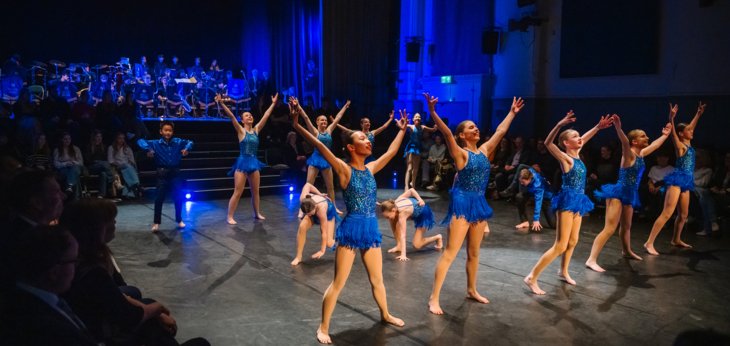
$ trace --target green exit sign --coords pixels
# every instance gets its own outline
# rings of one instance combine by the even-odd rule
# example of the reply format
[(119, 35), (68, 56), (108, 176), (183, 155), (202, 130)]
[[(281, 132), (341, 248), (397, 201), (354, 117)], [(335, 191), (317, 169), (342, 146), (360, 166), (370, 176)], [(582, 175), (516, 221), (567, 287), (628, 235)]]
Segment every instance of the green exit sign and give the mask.
[(441, 76), (441, 80), (440, 78), (442, 84), (451, 84), (452, 82), (452, 76), (448, 75), (450, 76)]

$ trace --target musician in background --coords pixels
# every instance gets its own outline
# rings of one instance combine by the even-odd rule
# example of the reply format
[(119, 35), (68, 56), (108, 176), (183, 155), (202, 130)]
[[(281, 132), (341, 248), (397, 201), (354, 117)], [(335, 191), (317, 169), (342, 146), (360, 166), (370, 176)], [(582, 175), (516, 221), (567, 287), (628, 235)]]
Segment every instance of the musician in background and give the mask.
[(76, 86), (72, 81), (70, 77), (70, 71), (67, 69), (62, 72), (61, 78), (56, 82), (54, 90), (55, 90), (55, 95), (61, 99), (67, 100), (65, 102), (71, 103), (76, 101), (78, 97), (77, 92), (78, 90)]
[(215, 90), (208, 87), (206, 85), (203, 81), (198, 81), (194, 90), (194, 98), (196, 102), (198, 108), (203, 116), (207, 116), (209, 108), (215, 105), (215, 101), (214, 98), (216, 94)]
[(91, 83), (91, 95), (95, 105), (102, 101), (104, 93), (108, 91), (111, 92), (112, 88), (112, 84), (109, 78), (108, 74), (101, 74), (98, 80)]
[(178, 57), (173, 55), (172, 60), (172, 64), (169, 66), (170, 72), (171, 70), (170, 74), (176, 77), (180, 75), (181, 72), (185, 72), (182, 66), (179, 62), (179, 58)]
[(194, 77), (197, 79), (201, 79), (201, 74), (204, 70), (202, 66), (201, 65), (201, 61), (200, 57), (195, 57), (194, 64), (194, 65), (188, 68), (187, 73), (188, 78), (190, 78)]
[(3, 77), (5, 76), (14, 75), (18, 76), (22, 78), (25, 76), (25, 69), (23, 68), (20, 60), (21, 58), (20, 54), (15, 53), (2, 65), (2, 71)]
[(217, 59), (213, 59), (210, 66), (208, 70), (208, 77), (212, 79), (214, 82), (220, 80), (218, 79), (222, 78), (223, 71), (218, 64)]
[(164, 62), (164, 55), (160, 53), (157, 57), (157, 61), (154, 66), (153, 69), (153, 76), (155, 81), (159, 83), (159, 80), (163, 75), (167, 67), (165, 63)]
[(145, 75), (149, 74), (149, 69), (147, 65), (147, 63), (146, 56), (141, 56), (140, 58), (140, 62), (135, 64), (134, 67), (134, 76), (138, 81), (142, 82), (143, 79)]
[(153, 96), (154, 92), (155, 92), (154, 88), (151, 84), (151, 76), (148, 74), (143, 77), (143, 83), (136, 85), (134, 94), (136, 102), (138, 107), (137, 114), (145, 116), (152, 113), (150, 111), (153, 106), (154, 101)]
[(164, 76), (161, 80), (161, 86), (159, 87), (157, 92), (159, 101), (164, 102), (166, 108), (165, 112), (167, 115), (176, 114), (180, 107), (182, 103), (182, 98), (178, 89), (178, 86), (173, 79)]

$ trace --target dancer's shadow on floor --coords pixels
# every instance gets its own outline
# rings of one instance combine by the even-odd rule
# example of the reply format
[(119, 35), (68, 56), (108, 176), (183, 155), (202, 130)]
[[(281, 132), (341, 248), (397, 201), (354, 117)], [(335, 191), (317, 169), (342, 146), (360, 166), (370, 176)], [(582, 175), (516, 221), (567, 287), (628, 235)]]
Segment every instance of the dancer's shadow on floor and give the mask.
[(339, 345), (386, 345), (389, 338), (397, 337), (405, 334), (405, 331), (403, 327), (396, 327), (377, 320), (370, 328), (364, 329), (350, 329), (331, 335), (333, 343)]
[(174, 263), (181, 263), (193, 273), (200, 275), (207, 275), (212, 271), (211, 267), (207, 264), (208, 253), (200, 244), (194, 236), (194, 232), (177, 230), (168, 232), (164, 231), (155, 232), (155, 235), (162, 244), (169, 249), (169, 251), (166, 258), (148, 263), (148, 266), (156, 268), (165, 268)]
[(688, 269), (694, 272), (701, 273), (705, 273), (705, 272), (697, 268), (702, 261), (720, 261), (720, 259), (714, 254), (719, 253), (730, 252), (730, 250), (722, 249), (718, 249), (706, 251), (697, 251), (693, 249), (689, 249), (688, 251), (679, 251), (672, 254), (676, 256), (688, 258), (686, 265)]

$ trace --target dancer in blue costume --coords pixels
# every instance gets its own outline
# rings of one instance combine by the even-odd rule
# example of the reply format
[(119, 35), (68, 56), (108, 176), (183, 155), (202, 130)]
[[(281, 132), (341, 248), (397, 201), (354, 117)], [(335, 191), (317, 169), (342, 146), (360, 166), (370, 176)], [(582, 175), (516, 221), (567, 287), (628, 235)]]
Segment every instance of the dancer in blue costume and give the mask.
[[(515, 200), (518, 207), (518, 213), (522, 222), (514, 227), (518, 229), (529, 229), (533, 231), (540, 232), (543, 227), (540, 221), (540, 217), (543, 212), (543, 202), (553, 197), (549, 185), (541, 174), (533, 168), (522, 164), (516, 169), (519, 173), (516, 178), (519, 182), (520, 188), (520, 192), (515, 196)], [(534, 199), (534, 208), (532, 224), (528, 221), (526, 210), (526, 206), (529, 198), (528, 194), (532, 195)], [(545, 209), (546, 222), (549, 227), (554, 227), (555, 223), (554, 215), (552, 215), (552, 211), (549, 207)]]
[[(368, 139), (374, 148), (374, 143), (375, 137), (383, 131), (389, 126), (392, 121), (394, 117), (394, 113), (392, 110), (389, 115), (389, 119), (380, 127), (370, 132), (371, 123), (369, 118), (365, 117), (361, 118), (360, 122), (361, 132), (365, 133)], [(366, 158), (365, 163), (368, 163), (374, 161), (374, 157), (375, 156), (371, 155)], [(353, 131), (349, 129), (337, 123), (338, 128), (343, 131)]]
[(488, 159), (506, 133), (511, 123), (524, 105), (523, 99), (514, 98), (509, 113), (497, 128), (494, 134), (488, 141), (477, 147), (480, 136), (479, 130), (474, 122), (467, 120), (460, 123), (453, 134), (436, 112), (435, 107), (439, 98), (424, 94), (431, 116), (434, 120), (438, 129), (442, 133), (458, 173), (453, 186), (449, 208), (444, 222), (449, 222), (449, 241), (436, 266), (433, 287), (429, 302), (429, 309), (432, 314), (443, 314), (439, 301), (442, 286), (449, 268), (459, 252), (463, 242), (467, 238), (467, 297), (485, 304), (490, 301), (478, 293), (476, 284), (478, 271), (480, 246), (487, 226), (487, 221), (492, 215), (492, 210), (486, 202), (485, 191), (488, 181), (490, 164)]
[[(672, 126), (672, 139), (674, 144), (677, 157), (674, 171), (664, 178), (666, 189), (664, 207), (662, 212), (653, 225), (650, 235), (644, 246), (647, 252), (652, 255), (659, 255), (654, 246), (654, 241), (675, 210), (678, 204), (679, 209), (675, 220), (674, 229), (671, 245), (684, 248), (691, 248), (691, 246), (681, 240), (681, 234), (687, 219), (689, 207), (690, 196), (689, 192), (694, 190), (694, 182), (695, 150), (691, 145), (695, 128), (699, 119), (704, 112), (706, 105), (700, 102), (694, 117), (689, 124), (679, 123), (676, 127)], [(678, 106), (670, 104), (670, 111), (669, 118), (673, 126)]]
[(388, 200), (381, 202), (380, 206), (383, 216), (389, 220), (392, 232), (396, 241), (396, 246), (388, 250), (388, 253), (401, 252), (397, 259), (404, 261), (409, 260), (406, 255), (406, 223), (409, 218), (413, 219), (415, 226), (415, 231), (412, 243), (414, 248), (419, 249), (431, 243), (435, 243), (435, 248), (439, 249), (443, 248), (442, 234), (439, 234), (428, 237), (424, 237), (424, 233), (432, 228), (435, 224), (433, 213), (430, 208), (422, 199), (415, 189), (410, 189), (393, 200)]
[(429, 134), (437, 130), (434, 128), (428, 127), (421, 124), (421, 115), (417, 112), (413, 117), (413, 124), (408, 126), (410, 133), (404, 152), (404, 156), (407, 160), (407, 167), (405, 177), (405, 188), (406, 192), (410, 188), (416, 188), (416, 179), (420, 169), (421, 151), (421, 142), (423, 134)]
[(372, 152), (372, 146), (366, 135), (359, 131), (351, 133), (346, 137), (346, 149), (350, 156), (349, 164), (336, 157), (328, 148), (311, 133), (307, 131), (298, 122), (299, 116), (306, 116), (296, 104), (290, 104), (294, 128), (310, 143), (316, 147), (338, 176), (348, 210), (348, 214), (341, 223), (336, 232), (337, 243), (334, 279), (325, 292), (322, 304), (322, 318), (317, 333), (317, 338), (320, 343), (333, 343), (329, 334), (330, 320), (337, 302), (338, 297), (346, 282), (358, 250), (368, 273), (373, 295), (380, 310), (382, 321), (397, 326), (404, 326), (404, 321), (389, 314), (387, 303), (386, 292), (382, 276), (382, 253), (380, 248), (381, 238), (375, 213), (376, 203), (376, 183), (373, 175), (382, 169), (396, 154), (405, 134), (407, 122), (405, 111), (401, 111), (401, 118), (397, 123), (400, 130), (386, 152), (376, 160), (367, 164), (363, 162)]
[(639, 260), (643, 259), (631, 250), (630, 233), (634, 209), (640, 207), (640, 203), (638, 190), (645, 167), (644, 158), (659, 148), (663, 144), (670, 133), (671, 124), (669, 122), (662, 130), (662, 135), (650, 144), (648, 136), (643, 130), (637, 129), (630, 131), (627, 136), (621, 128), (621, 121), (619, 116), (614, 114), (612, 120), (622, 146), (622, 156), (618, 182), (614, 184), (603, 185), (600, 189), (595, 192), (595, 196), (606, 200), (606, 208), (604, 229), (595, 237), (589, 258), (586, 262), (586, 266), (594, 271), (601, 272), (605, 271), (597, 262), (600, 253), (605, 244), (611, 237), (620, 223), (619, 234), (621, 239), (624, 257)]
[(242, 194), (247, 180), (249, 181), (250, 188), (252, 196), (252, 203), (255, 219), (264, 220), (265, 218), (260, 211), (259, 204), (260, 168), (266, 165), (257, 159), (257, 154), (259, 142), (258, 135), (265, 125), (278, 101), (278, 93), (271, 98), (272, 103), (266, 111), (258, 123), (254, 125), (254, 120), (253, 115), (249, 112), (242, 113), (242, 124), (238, 122), (237, 118), (222, 100), (220, 95), (216, 96), (215, 101), (230, 119), (237, 134), (240, 151), (240, 156), (238, 157), (229, 174), (234, 176), (234, 191), (228, 203), (227, 222), (232, 225), (237, 223), (233, 217)]
[(572, 123), (576, 120), (572, 109), (551, 131), (545, 139), (548, 151), (559, 161), (563, 173), (561, 190), (552, 199), (552, 209), (557, 212), (557, 220), (556, 239), (554, 245), (543, 254), (531, 271), (523, 280), (532, 292), (539, 295), (546, 294), (537, 283), (539, 275), (557, 256), (562, 255), (561, 267), (558, 274), (562, 280), (572, 285), (576, 285), (575, 281), (570, 277), (568, 269), (570, 260), (579, 238), (579, 233), (583, 215), (591, 211), (594, 206), (585, 193), (586, 167), (579, 158), (580, 149), (600, 130), (610, 127), (613, 119), (610, 115), (603, 116), (595, 127), (588, 131), (582, 136), (576, 131), (572, 129), (565, 130), (560, 135), (558, 142), (565, 152), (561, 151), (554, 143), (556, 135), (562, 127)]
[(299, 217), (300, 221), (297, 234), (297, 241), (296, 256), (290, 265), (295, 266), (301, 263), (304, 246), (307, 231), (315, 224), (320, 225), (321, 233), (321, 249), (310, 257), (313, 259), (318, 259), (323, 256), (327, 248), (334, 246), (334, 237), (335, 223), (340, 219), (336, 212), (334, 205), (327, 195), (322, 193), (311, 184), (305, 183), (300, 195), (300, 206)]
[[(326, 115), (319, 115), (316, 119), (316, 129), (313, 125), (296, 98), (290, 96), (289, 101), (297, 107), (298, 112), (300, 112), (309, 132), (327, 147), (328, 151), (332, 149), (332, 133), (350, 105), (350, 100), (347, 101), (330, 124), (328, 126), (328, 121)], [(334, 204), (335, 200), (335, 196), (332, 171), (331, 166), (323, 156), (320, 150), (316, 149), (307, 160), (308, 167), (307, 170), (307, 183), (314, 184), (317, 174), (321, 173), (330, 199)], [(343, 213), (336, 208), (338, 214)]]

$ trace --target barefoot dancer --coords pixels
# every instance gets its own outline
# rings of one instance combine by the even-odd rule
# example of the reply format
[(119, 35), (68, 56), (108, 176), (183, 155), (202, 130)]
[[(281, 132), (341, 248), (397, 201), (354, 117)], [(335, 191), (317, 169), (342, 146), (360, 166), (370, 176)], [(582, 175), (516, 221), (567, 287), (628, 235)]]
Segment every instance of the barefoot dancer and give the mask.
[(289, 103), (297, 109), (292, 108), (293, 126), (307, 141), (315, 146), (338, 175), (348, 213), (336, 231), (337, 244), (334, 279), (325, 292), (322, 305), (322, 318), (317, 333), (317, 340), (322, 343), (332, 343), (329, 333), (330, 320), (337, 302), (338, 297), (346, 282), (359, 249), (371, 284), (373, 296), (380, 310), (382, 321), (397, 326), (404, 326), (404, 321), (389, 314), (387, 303), (386, 292), (382, 276), (382, 253), (380, 248), (381, 238), (375, 213), (376, 203), (376, 184), (373, 174), (381, 170), (396, 154), (405, 134), (406, 122), (405, 111), (401, 111), (401, 118), (397, 123), (400, 130), (386, 152), (379, 158), (367, 164), (363, 162), (372, 152), (372, 147), (366, 135), (359, 131), (351, 133), (346, 137), (346, 148), (351, 158), (348, 164), (333, 155), (331, 151), (311, 133), (305, 130), (298, 122), (299, 116), (306, 116), (296, 104)]
[(642, 175), (645, 168), (644, 158), (660, 147), (669, 135), (671, 124), (667, 124), (662, 130), (662, 135), (649, 145), (649, 138), (643, 130), (637, 129), (630, 131), (627, 136), (622, 130), (620, 118), (614, 114), (613, 123), (622, 145), (622, 154), (621, 167), (619, 171), (619, 181), (615, 184), (603, 185), (595, 194), (598, 198), (606, 199), (605, 225), (603, 229), (595, 238), (590, 255), (586, 263), (587, 267), (598, 272), (606, 271), (597, 264), (598, 257), (603, 247), (613, 234), (620, 221), (619, 235), (621, 239), (624, 257), (638, 260), (642, 258), (632, 251), (630, 241), (630, 233), (634, 208), (640, 207), (639, 194), (638, 190)]
[[(392, 110), (389, 115), (389, 119), (380, 127), (370, 132), (371, 123), (369, 118), (365, 117), (361, 118), (360, 122), (361, 132), (365, 133), (372, 146), (374, 147), (374, 143), (375, 137), (383, 131), (389, 126), (392, 121), (394, 117), (394, 113)], [(343, 131), (353, 131), (337, 123), (338, 128)], [(372, 155), (367, 157), (365, 163), (369, 163), (375, 159)], [(330, 117), (332, 122), (334, 119)]]
[(302, 255), (307, 231), (315, 224), (320, 225), (322, 238), (320, 250), (311, 256), (312, 259), (317, 259), (324, 255), (327, 248), (334, 246), (334, 236), (335, 222), (339, 220), (334, 205), (327, 195), (322, 193), (311, 184), (305, 183), (300, 196), (300, 207), (299, 216), (300, 222), (298, 227), (296, 256), (291, 263), (292, 267), (298, 265), (302, 260)]
[(476, 147), (480, 137), (478, 128), (471, 120), (463, 121), (457, 126), (455, 136), (437, 114), (435, 108), (438, 98), (424, 94), (429, 108), (430, 114), (444, 138), (458, 173), (451, 191), (451, 201), (444, 222), (449, 222), (449, 241), (436, 267), (432, 292), (429, 301), (429, 312), (436, 314), (444, 314), (439, 303), (440, 292), (448, 270), (459, 251), (465, 238), (467, 239), (467, 297), (485, 304), (490, 301), (477, 292), (476, 286), (480, 247), (488, 220), (493, 214), (485, 198), (485, 191), (488, 183), (490, 163), (488, 158), (506, 133), (511, 123), (524, 104), (522, 99), (513, 98), (510, 112), (497, 128), (493, 136), (481, 146)]
[(228, 203), (227, 222), (232, 225), (237, 223), (233, 217), (242, 194), (248, 179), (252, 197), (252, 203), (255, 219), (263, 220), (266, 218), (260, 213), (259, 202), (260, 168), (266, 165), (257, 159), (257, 154), (259, 142), (258, 135), (265, 125), (275, 106), (278, 100), (278, 93), (271, 98), (272, 102), (258, 123), (255, 126), (253, 116), (249, 111), (242, 114), (242, 125), (238, 121), (236, 117), (227, 106), (223, 103), (220, 95), (216, 96), (215, 100), (220, 107), (230, 119), (236, 132), (239, 141), (240, 155), (237, 159), (231, 170), (228, 174), (234, 176), (234, 191)]
[(700, 102), (694, 117), (689, 124), (681, 123), (674, 127), (674, 121), (678, 109), (677, 105), (670, 105), (670, 112), (669, 117), (672, 125), (671, 132), (677, 158), (674, 171), (665, 177), (666, 192), (663, 211), (654, 223), (649, 238), (643, 246), (650, 255), (659, 255), (654, 246), (654, 241), (678, 205), (679, 209), (675, 220), (674, 229), (671, 245), (686, 248), (692, 248), (689, 244), (684, 243), (681, 239), (681, 234), (687, 219), (690, 199), (689, 192), (694, 190), (694, 182), (695, 150), (691, 145), (694, 130), (700, 117), (703, 113), (706, 105)]
[(421, 115), (417, 113), (413, 117), (413, 124), (407, 126), (410, 131), (410, 135), (404, 151), (404, 158), (407, 158), (407, 167), (405, 177), (405, 190), (416, 187), (416, 179), (420, 168), (421, 152), (421, 143), (423, 132), (432, 132), (436, 131), (436, 128), (427, 127), (421, 124)]
[(601, 118), (597, 125), (582, 136), (575, 130), (569, 129), (562, 132), (559, 138), (559, 145), (566, 150), (562, 151), (553, 143), (560, 128), (576, 121), (572, 109), (551, 131), (545, 140), (548, 150), (559, 162), (563, 173), (561, 190), (552, 198), (552, 207), (557, 213), (557, 222), (556, 239), (554, 245), (543, 254), (529, 274), (523, 280), (533, 293), (541, 295), (546, 293), (538, 285), (537, 280), (542, 271), (557, 257), (562, 254), (561, 267), (558, 274), (563, 280), (572, 285), (577, 284), (570, 276), (568, 270), (569, 263), (578, 240), (582, 216), (592, 210), (594, 205), (585, 194), (586, 167), (579, 158), (580, 149), (599, 131), (611, 125), (612, 118), (608, 115)]
[(385, 201), (380, 204), (382, 214), (389, 220), (396, 242), (396, 246), (387, 251), (390, 253), (401, 252), (397, 259), (404, 261), (409, 260), (406, 255), (406, 223), (407, 219), (412, 218), (415, 224), (415, 233), (412, 241), (414, 248), (419, 249), (431, 243), (436, 243), (434, 248), (439, 249), (443, 248), (442, 235), (440, 234), (428, 237), (424, 237), (424, 233), (432, 228), (435, 223), (433, 214), (429, 206), (427, 206), (416, 190), (412, 188), (399, 196), (394, 200), (389, 200)]

